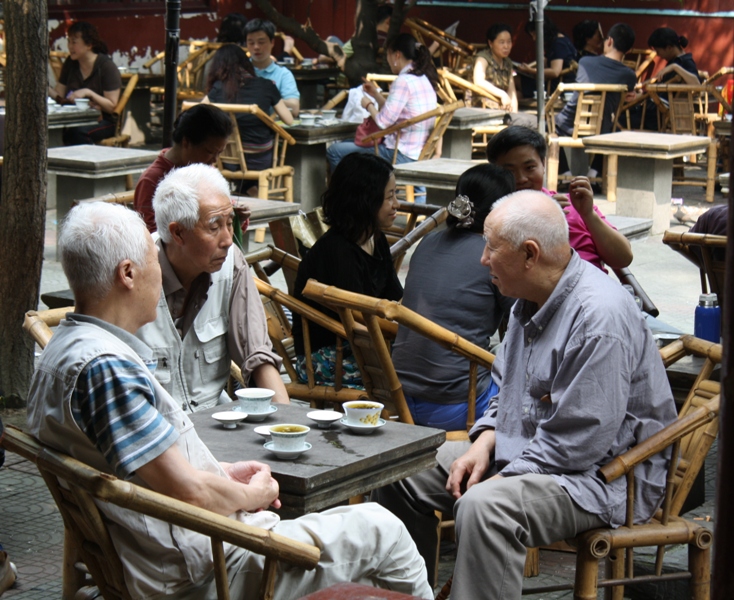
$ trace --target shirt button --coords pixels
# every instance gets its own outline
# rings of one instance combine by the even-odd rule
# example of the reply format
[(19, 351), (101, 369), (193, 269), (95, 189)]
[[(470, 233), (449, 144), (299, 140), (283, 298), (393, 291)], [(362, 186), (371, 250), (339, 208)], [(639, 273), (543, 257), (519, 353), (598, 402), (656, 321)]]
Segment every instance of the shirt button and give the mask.
[(527, 340), (528, 343), (531, 343), (533, 341), (533, 337), (528, 337)]
[(527, 414), (529, 413), (529, 409), (528, 407), (524, 407), (523, 411), (526, 415)]

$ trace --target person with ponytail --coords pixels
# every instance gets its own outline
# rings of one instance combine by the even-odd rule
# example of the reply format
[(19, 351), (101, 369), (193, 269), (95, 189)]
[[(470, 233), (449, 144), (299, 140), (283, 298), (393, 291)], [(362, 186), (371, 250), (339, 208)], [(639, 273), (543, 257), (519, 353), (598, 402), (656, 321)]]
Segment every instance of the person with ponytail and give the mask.
[(663, 59), (667, 62), (666, 66), (655, 75), (656, 80), (661, 83), (667, 82), (678, 75), (684, 84), (693, 85), (698, 85), (700, 81), (696, 64), (690, 52), (684, 51), (688, 44), (686, 36), (680, 36), (672, 29), (668, 27), (662, 27), (653, 31), (648, 40), (648, 45)]
[[(389, 95), (385, 97), (373, 81), (365, 81), (363, 85), (365, 96), (362, 100), (362, 104), (381, 130), (434, 109), (437, 105), (437, 98), (435, 90), (438, 80), (438, 75), (428, 50), (423, 44), (418, 43), (411, 34), (402, 33), (388, 43), (386, 55), (391, 71), (398, 76), (391, 86)], [(395, 135), (386, 136), (378, 148), (380, 155), (392, 163), (394, 151), (397, 145), (397, 156), (396, 163), (400, 164), (417, 160), (433, 127), (434, 119), (427, 119), (402, 130), (399, 141)], [(374, 153), (374, 148), (357, 146), (352, 140), (332, 144), (327, 151), (327, 157), (332, 173), (344, 156), (355, 152)]]
[(95, 144), (114, 135), (117, 116), (113, 112), (120, 97), (121, 79), (118, 69), (109, 56), (106, 44), (101, 40), (95, 26), (87, 22), (79, 21), (71, 25), (67, 34), (69, 57), (65, 60), (56, 87), (50, 88), (51, 96), (61, 102), (85, 98), (90, 99), (90, 106), (101, 111), (100, 121), (96, 124), (91, 126), (68, 127), (64, 129), (63, 136), (64, 145)]

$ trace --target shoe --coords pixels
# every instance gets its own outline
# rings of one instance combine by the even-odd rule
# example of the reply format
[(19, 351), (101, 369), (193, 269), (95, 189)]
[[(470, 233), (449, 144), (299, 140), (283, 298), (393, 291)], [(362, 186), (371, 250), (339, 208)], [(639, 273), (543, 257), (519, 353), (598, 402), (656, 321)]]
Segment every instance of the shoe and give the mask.
[(0, 550), (0, 596), (15, 583), (17, 575), (17, 567), (9, 560), (6, 552)]

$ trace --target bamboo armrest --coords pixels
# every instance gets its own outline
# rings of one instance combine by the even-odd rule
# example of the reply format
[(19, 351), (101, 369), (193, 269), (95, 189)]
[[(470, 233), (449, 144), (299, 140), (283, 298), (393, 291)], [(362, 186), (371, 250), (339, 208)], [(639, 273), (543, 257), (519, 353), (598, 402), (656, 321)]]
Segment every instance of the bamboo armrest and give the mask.
[(164, 59), (165, 55), (165, 51), (161, 51), (152, 58), (146, 62), (141, 65), (145, 68), (150, 69), (155, 63), (160, 61)]
[(29, 435), (12, 426), (8, 426), (3, 439), (3, 447), (20, 455), (57, 477), (70, 480), (71, 484), (81, 487), (96, 498), (203, 534), (306, 569), (313, 569), (317, 564), (321, 554), (318, 548), (260, 528), (254, 527), (119, 479), (111, 475), (99, 472), (81, 462), (42, 446)]
[(456, 102), (451, 104), (439, 106), (435, 109), (421, 114), (376, 132), (364, 138), (363, 142), (376, 142), (386, 136), (397, 132), (405, 128), (430, 118), (439, 116), (449, 111), (453, 112), (459, 107), (464, 106), (464, 102)]
[(462, 89), (471, 91), (475, 95), (482, 97), (484, 97), (499, 103), (500, 101), (499, 97), (488, 90), (469, 81), (445, 69), (441, 69), (438, 74), (451, 84)]
[(124, 91), (112, 113), (116, 114), (120, 118), (123, 113), (125, 108), (139, 80), (139, 76), (136, 72), (129, 79)]
[(662, 240), (664, 244), (672, 246), (676, 244), (689, 244), (702, 245), (720, 248), (726, 248), (728, 237), (726, 236), (702, 233), (690, 233), (692, 232), (681, 233), (669, 231), (665, 231)]
[(249, 265), (264, 260), (272, 260), (283, 268), (290, 270), (295, 273), (298, 270), (301, 260), (297, 257), (271, 245), (265, 247), (244, 255)]
[(599, 469), (599, 474), (609, 483), (631, 471), (635, 466), (663, 450), (702, 425), (715, 419), (719, 410), (720, 396), (716, 395), (710, 401), (694, 410), (686, 416), (677, 420), (628, 451), (614, 459)]
[[(34, 311), (30, 311), (26, 313), (24, 318), (23, 329), (42, 349), (46, 347), (53, 334), (48, 324)], [(54, 309), (60, 311), (68, 312), (68, 309)]]
[[(226, 104), (212, 103), (212, 105), (217, 107), (226, 112), (241, 114), (245, 113), (254, 115), (279, 135), (290, 145), (295, 144), (295, 140), (286, 130), (267, 114), (260, 109), (257, 105)], [(189, 103), (184, 103), (183, 109), (190, 108)]]
[(721, 345), (696, 338), (691, 335), (685, 335), (660, 349), (660, 353), (663, 363), (666, 368), (683, 357), (687, 354), (691, 354), (708, 359), (715, 363), (720, 364), (722, 359), (723, 350)]
[(90, 202), (104, 202), (124, 205), (133, 203), (134, 199), (134, 190), (128, 190), (130, 191), (111, 193), (96, 197), (79, 200), (75, 201), (75, 204)]

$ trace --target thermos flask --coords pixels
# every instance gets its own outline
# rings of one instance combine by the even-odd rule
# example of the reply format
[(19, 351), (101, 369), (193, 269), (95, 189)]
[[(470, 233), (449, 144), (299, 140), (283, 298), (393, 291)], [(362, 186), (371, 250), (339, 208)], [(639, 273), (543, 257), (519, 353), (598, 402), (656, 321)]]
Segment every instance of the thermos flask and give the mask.
[(708, 294), (701, 294), (699, 298), (699, 305), (695, 308), (694, 331), (695, 337), (717, 343), (720, 343), (721, 329), (721, 320), (720, 308), (715, 292)]

